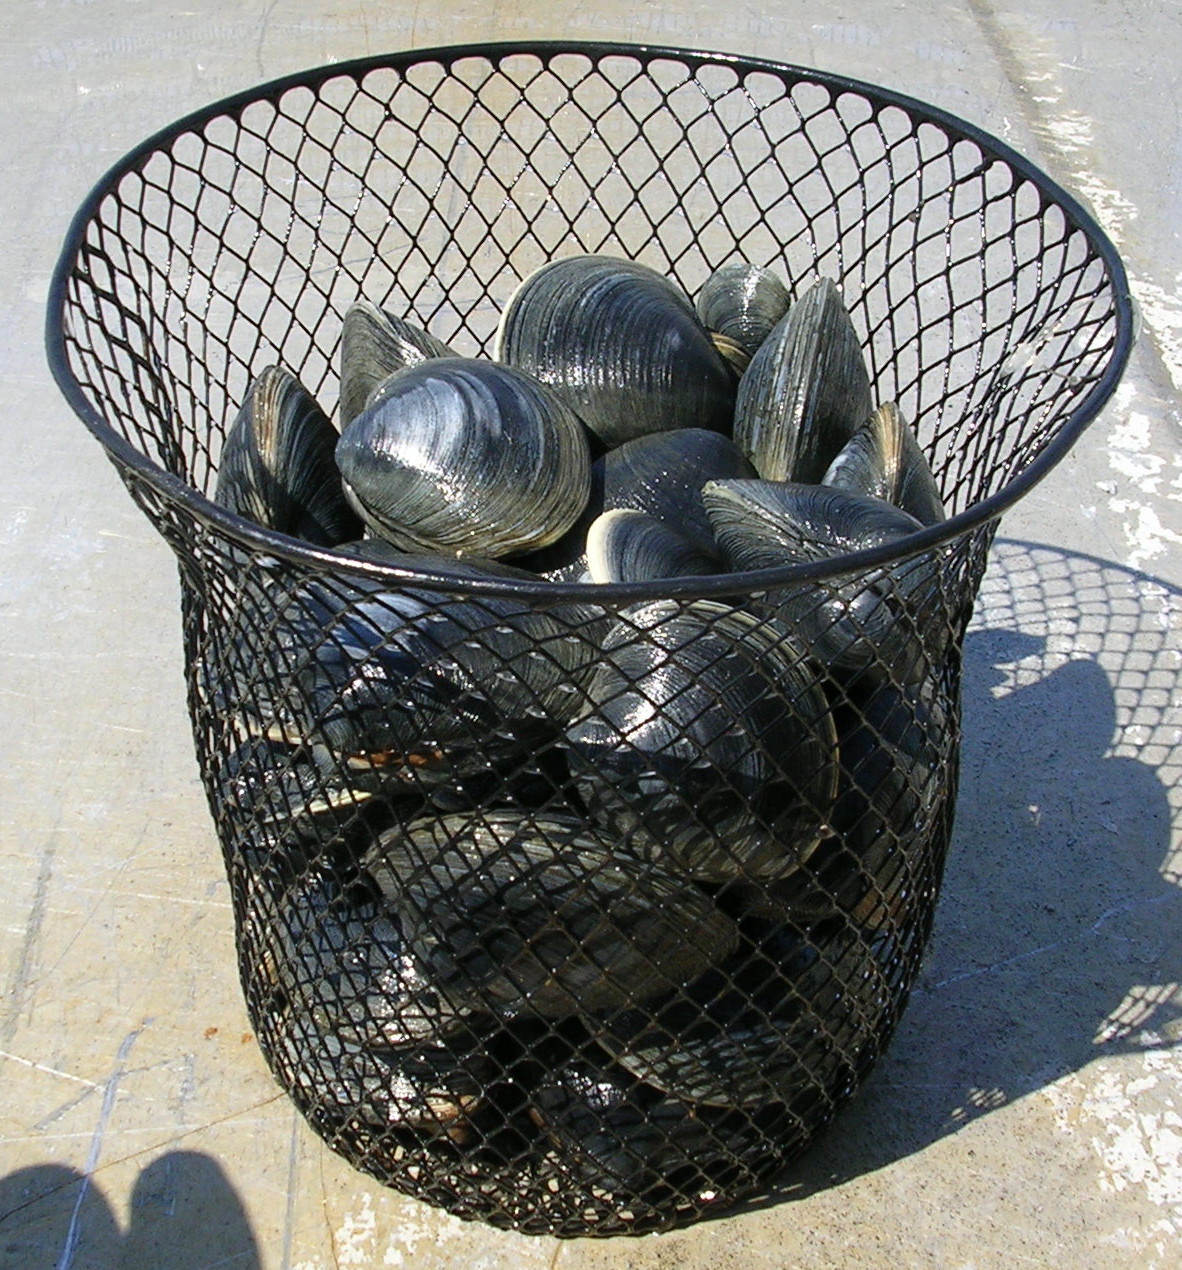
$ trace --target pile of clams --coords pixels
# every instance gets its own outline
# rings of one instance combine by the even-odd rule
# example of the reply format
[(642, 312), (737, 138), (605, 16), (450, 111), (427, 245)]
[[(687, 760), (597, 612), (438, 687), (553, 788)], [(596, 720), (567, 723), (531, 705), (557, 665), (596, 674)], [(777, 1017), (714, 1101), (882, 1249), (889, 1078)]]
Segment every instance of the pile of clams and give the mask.
[[(222, 781), (237, 826), (246, 986), (264, 1048), (282, 1082), (323, 1134), (387, 1181), (432, 1152), (510, 1203), (526, 1172), (582, 1203), (636, 1216), (661, 1202), (699, 1207), (740, 1190), (791, 1152), (855, 1085), (895, 1020), (903, 957), (899, 920), (924, 884), (916, 862), (938, 827), (950, 708), (937, 688), (950, 625), (936, 552), (810, 584), (767, 586), (724, 597), (601, 604), (595, 585), (765, 570), (898, 542), (945, 515), (923, 448), (893, 402), (875, 403), (855, 331), (837, 286), (823, 278), (794, 295), (771, 270), (739, 263), (717, 270), (694, 299), (645, 265), (599, 255), (557, 259), (525, 279), (503, 310), (492, 358), (465, 358), (404, 318), (361, 298), (345, 313), (340, 350), (340, 431), (290, 372), (271, 366), (250, 387), (220, 455), (216, 501), (256, 523), (337, 552), (407, 570), (402, 585), (348, 572), (300, 576), (254, 561), (211, 663), (206, 688), (231, 740)], [(513, 584), (539, 578), (574, 583), (542, 603)]]

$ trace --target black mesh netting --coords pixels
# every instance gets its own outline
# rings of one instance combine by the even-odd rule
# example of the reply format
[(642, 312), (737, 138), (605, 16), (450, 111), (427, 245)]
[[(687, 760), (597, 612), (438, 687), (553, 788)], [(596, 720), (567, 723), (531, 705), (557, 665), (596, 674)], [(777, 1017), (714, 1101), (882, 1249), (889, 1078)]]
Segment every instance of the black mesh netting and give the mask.
[[(412, 53), (309, 73), (220, 104), (154, 137), (117, 168), (78, 215), (55, 282), (48, 341), (58, 380), (180, 559), (190, 703), (200, 761), (232, 888), (243, 990), (264, 1053), (280, 1083), (331, 1147), (378, 1179), (458, 1213), (534, 1232), (602, 1234), (669, 1227), (759, 1193), (856, 1089), (895, 1027), (924, 951), (949, 838), (956, 789), (961, 642), (997, 515), (1062, 453), (1110, 393), (1128, 352), (1129, 310), (1119, 261), (1076, 204), (1003, 146), (915, 102), (797, 68), (664, 50), (536, 45)], [(845, 294), (878, 401), (896, 400), (927, 452), (951, 519), (895, 551), (766, 574), (611, 587), (449, 576), (338, 556), (249, 525), (210, 503), (226, 430), (257, 371), (280, 362), (331, 412), (336, 404), (342, 313), (360, 295), (416, 322), (465, 355), (488, 353), (502, 304), (527, 272), (572, 251), (636, 258), (695, 292), (710, 271), (731, 259), (773, 266), (795, 289), (829, 276)]]

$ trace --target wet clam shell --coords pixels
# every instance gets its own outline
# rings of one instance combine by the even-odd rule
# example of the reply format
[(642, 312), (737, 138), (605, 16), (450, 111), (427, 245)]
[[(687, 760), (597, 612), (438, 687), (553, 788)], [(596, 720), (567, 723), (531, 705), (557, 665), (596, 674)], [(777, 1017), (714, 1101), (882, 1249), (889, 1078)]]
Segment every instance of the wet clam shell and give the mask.
[[(917, 680), (935, 662), (948, 637), (949, 622), (941, 604), (939, 558), (928, 551), (890, 565), (844, 574), (834, 580), (775, 589), (763, 602), (791, 629), (797, 631), (822, 665), (845, 672), (860, 671), (890, 675), (902, 683)], [(769, 481), (710, 482), (702, 493), (718, 540), (735, 570), (771, 569), (799, 562), (829, 559), (852, 552), (897, 543), (923, 528), (914, 517), (884, 501), (828, 487)]]
[(365, 299), (358, 299), (346, 310), (342, 327), (340, 355), (340, 422), (342, 429), (362, 412), (374, 390), (387, 378), (397, 371), (433, 358), (455, 357), (455, 353), (443, 342), (406, 320), (385, 311)]
[(591, 525), (604, 512), (620, 509), (643, 512), (675, 528), (704, 557), (721, 558), (701, 496), (702, 487), (709, 479), (735, 479), (755, 476), (755, 471), (738, 447), (726, 436), (702, 428), (679, 428), (632, 439), (594, 460), (591, 471), (591, 492), (586, 511), (569, 533), (551, 547), (517, 561), (553, 579), (567, 581), (590, 580), (585, 546)]
[(364, 517), (372, 532), (404, 550), (500, 557), (543, 547), (561, 537), (584, 511), (590, 491), (590, 453), (585, 430), (570, 408), (543, 386), (515, 369), (476, 359), (439, 358), (406, 368), (387, 379), (363, 412), (344, 431), (335, 451), (347, 496)]
[(322, 546), (332, 546), (357, 535), (360, 521), (346, 501), (333, 454), (339, 435), (318, 404), (291, 373), (276, 365), (264, 369), (250, 384), (244, 401), (228, 432), (219, 461), (214, 501), (261, 526)]
[(821, 483), (847, 492), (880, 498), (908, 512), (926, 526), (945, 520), (945, 512), (936, 480), (914, 433), (894, 403), (886, 403), (877, 410), (840, 451), (822, 477)]
[(616, 509), (604, 513), (592, 523), (587, 539), (587, 563), (591, 581), (598, 583), (641, 581), (717, 573), (724, 564), (721, 551), (705, 551), (672, 526), (646, 513), (627, 509)]
[(504, 309), (497, 336), (496, 357), (529, 372), (561, 394), (589, 427), (609, 447), (648, 433), (690, 426), (730, 432), (734, 406), (734, 378), (698, 318), (688, 297), (670, 279), (639, 263), (601, 255), (572, 256), (549, 263), (525, 279)]
[(649, 1086), (691, 1103), (722, 1107), (751, 1108), (792, 1100), (808, 1089), (833, 1100), (854, 1084), (855, 1074), (870, 1059), (874, 1036), (893, 1001), (889, 980), (854, 926), (839, 921), (804, 938), (795, 928), (764, 924), (754, 945), (745, 943), (735, 954), (653, 1013), (634, 1011), (606, 1021), (597, 1038), (616, 1063)]
[(740, 349), (748, 364), (776, 324), (787, 314), (792, 302), (791, 292), (771, 269), (744, 262), (734, 262), (717, 268), (704, 282), (695, 300), (696, 310), (705, 328), (729, 340)]
[(818, 483), (831, 461), (874, 410), (867, 371), (855, 330), (835, 283), (822, 278), (799, 298), (760, 346), (739, 384), (734, 417), (734, 437), (764, 479)]
[(568, 815), (504, 810), (428, 820), (383, 834), (363, 862), (404, 928), (414, 955), (449, 999), (482, 1003), (506, 1016), (564, 1017), (582, 1010), (621, 1008), (641, 1002), (695, 976), (736, 944), (738, 929), (698, 889), (620, 849), (618, 840)]
[(604, 638), (602, 659), (587, 688), (589, 710), (566, 732), (572, 774), (590, 814), (622, 835), (639, 826), (661, 866), (702, 881), (720, 881), (738, 876), (781, 877), (795, 869), (824, 836), (837, 784), (836, 729), (816, 672), (790, 634), (775, 623), (715, 601), (700, 600), (686, 605), (665, 599), (629, 609)]

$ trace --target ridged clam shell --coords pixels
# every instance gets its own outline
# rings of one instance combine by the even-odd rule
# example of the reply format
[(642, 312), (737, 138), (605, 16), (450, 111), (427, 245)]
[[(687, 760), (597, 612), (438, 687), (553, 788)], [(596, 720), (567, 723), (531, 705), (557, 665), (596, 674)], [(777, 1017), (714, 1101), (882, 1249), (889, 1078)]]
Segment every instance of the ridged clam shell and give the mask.
[(914, 433), (894, 403), (887, 403), (876, 410), (840, 451), (822, 477), (821, 483), (853, 493), (877, 497), (903, 509), (927, 526), (945, 520), (945, 512), (935, 477)]
[[(580, 706), (580, 686), (598, 656), (596, 641), (580, 609), (541, 611), (509, 597), (450, 592), (412, 583), (390, 590), (377, 580), (322, 575), (261, 592), (242, 608), (225, 697), (250, 702), (256, 713), (245, 730), (323, 751), (325, 779), (351, 789), (386, 788), (400, 783), (414, 791), (447, 782), (465, 770), (487, 772), (499, 758), (518, 763), (536, 742), (534, 732), (561, 728)], [(452, 560), (456, 576), (480, 576), (476, 567)]]
[(593, 432), (609, 447), (634, 437), (674, 428), (701, 427), (729, 433), (734, 407), (734, 378), (699, 321), (688, 297), (666, 277), (639, 263), (604, 256), (573, 256), (549, 263), (525, 279), (506, 305), (497, 334), (497, 357), (532, 374), (561, 393)]
[(575, 414), (554, 394), (518, 370), (477, 359), (438, 358), (393, 374), (343, 433), (335, 451), (347, 494), (375, 534), (406, 550), (499, 557), (539, 548), (561, 538), (585, 508), (590, 490), (590, 455), (586, 433)]
[(774, 623), (714, 601), (700, 600), (687, 605), (661, 600), (629, 609), (604, 638), (603, 657), (587, 689), (590, 710), (566, 731), (575, 783), (592, 816), (624, 835), (639, 825), (662, 866), (699, 880), (722, 881), (738, 876), (780, 877), (797, 868), (823, 836), (837, 786), (836, 730), (813, 666), (807, 665), (792, 638)]
[(849, 1083), (891, 1000), (888, 981), (853, 927), (835, 922), (829, 931), (813, 930), (805, 940), (795, 929), (770, 926), (753, 948), (747, 945), (656, 1012), (625, 1014), (607, 1022), (598, 1040), (619, 1065), (650, 1086), (689, 1102), (722, 1107), (753, 1107), (791, 1100), (809, 1089), (832, 1097)]
[(245, 400), (228, 432), (220, 457), (214, 499), (221, 505), (259, 525), (322, 546), (332, 546), (358, 534), (361, 524), (346, 501), (333, 454), (339, 435), (317, 403), (292, 374), (277, 365), (265, 368), (250, 384)]
[(361, 413), (374, 390), (390, 375), (397, 371), (433, 358), (455, 357), (455, 353), (446, 344), (406, 320), (385, 311), (365, 299), (358, 299), (347, 309), (343, 320), (340, 351), (340, 403), (339, 416), (342, 429)]
[(873, 410), (868, 376), (858, 339), (838, 289), (830, 279), (821, 279), (800, 297), (764, 341), (739, 383), (734, 420), (734, 437), (764, 479), (818, 483), (831, 461), (869, 416)]
[(591, 581), (599, 583), (642, 581), (717, 573), (723, 565), (721, 551), (706, 552), (671, 525), (643, 512), (626, 509), (615, 509), (604, 513), (592, 523), (587, 539), (587, 562)]
[(788, 313), (792, 300), (791, 292), (771, 269), (743, 262), (735, 262), (717, 268), (704, 282), (695, 300), (696, 310), (705, 328), (734, 342), (743, 352), (749, 362), (773, 328)]
[(733, 441), (718, 433), (699, 428), (681, 428), (632, 439), (594, 460), (591, 471), (591, 491), (586, 510), (568, 534), (551, 547), (517, 561), (555, 580), (587, 580), (586, 539), (593, 521), (604, 512), (619, 509), (638, 510), (672, 526), (706, 556), (718, 556), (718, 550), (700, 493), (707, 480), (753, 477), (756, 472)]
[[(940, 603), (938, 562), (933, 553), (922, 553), (898, 563), (844, 575), (832, 581), (777, 589), (766, 601), (790, 629), (797, 632), (822, 665), (846, 671), (866, 669), (906, 682), (923, 675), (925, 654), (932, 660), (947, 638), (948, 621)], [(767, 569), (805, 561), (815, 561), (898, 542), (922, 528), (913, 516), (881, 500), (827, 487), (775, 481), (724, 481), (708, 483), (702, 494), (718, 540), (735, 571)]]
[(697, 888), (620, 850), (619, 841), (567, 815), (503, 810), (428, 820), (383, 834), (363, 862), (401, 923), (417, 959), (448, 998), (494, 1007), (501, 1013), (563, 1017), (580, 1011), (617, 1008), (666, 992), (699, 973), (735, 946), (738, 930)]

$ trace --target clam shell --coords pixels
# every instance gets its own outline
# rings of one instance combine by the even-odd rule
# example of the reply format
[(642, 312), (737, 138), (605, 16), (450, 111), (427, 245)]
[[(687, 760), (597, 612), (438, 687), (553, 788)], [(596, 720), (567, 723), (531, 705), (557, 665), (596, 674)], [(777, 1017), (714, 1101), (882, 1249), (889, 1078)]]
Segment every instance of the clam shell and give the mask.
[[(933, 553), (925, 552), (894, 564), (848, 574), (832, 581), (781, 588), (767, 595), (765, 602), (799, 636), (823, 665), (847, 672), (860, 670), (892, 675), (902, 683), (920, 678), (946, 645), (950, 623), (941, 599), (939, 562)], [(757, 570), (822, 559), (897, 542), (922, 528), (915, 518), (884, 501), (827, 487), (768, 481), (709, 482), (702, 494), (717, 537), (734, 570)]]
[(585, 512), (569, 533), (551, 547), (517, 561), (557, 581), (590, 580), (586, 550), (587, 535), (596, 518), (606, 511), (625, 509), (643, 512), (671, 526), (690, 541), (701, 555), (718, 558), (720, 553), (700, 493), (707, 480), (751, 477), (756, 474), (744, 455), (728, 437), (701, 428), (680, 428), (630, 440), (594, 460), (591, 471), (591, 492)]
[(889, 982), (856, 929), (839, 921), (826, 931), (813, 930), (806, 940), (795, 929), (766, 924), (754, 946), (746, 943), (729, 959), (654, 1012), (630, 1012), (606, 1021), (597, 1038), (616, 1063), (651, 1087), (691, 1103), (748, 1109), (791, 1100), (807, 1092), (834, 1098), (853, 1083), (855, 1072), (871, 1057), (870, 1048), (892, 999)]
[(688, 297), (672, 281), (644, 265), (607, 256), (585, 255), (550, 262), (525, 279), (504, 309), (497, 336), (496, 357), (529, 372), (561, 394), (589, 427), (609, 447), (648, 433), (689, 426), (729, 432), (734, 408), (734, 378), (699, 321)]
[(332, 546), (357, 535), (361, 523), (345, 500), (333, 454), (339, 437), (328, 418), (294, 376), (279, 366), (270, 366), (250, 383), (245, 400), (229, 430), (220, 456), (214, 501), (261, 526), (322, 546)]
[(404, 319), (382, 310), (367, 300), (359, 299), (348, 308), (343, 319), (340, 356), (341, 365), (339, 418), (342, 429), (362, 412), (374, 390), (387, 378), (397, 371), (430, 359), (454, 357), (455, 353), (443, 342)]
[(735, 262), (716, 269), (704, 282), (695, 301), (696, 310), (704, 326), (738, 346), (749, 362), (773, 328), (787, 313), (792, 302), (791, 292), (771, 269), (742, 262)]
[(499, 557), (542, 547), (560, 538), (583, 512), (590, 490), (590, 455), (585, 430), (571, 410), (546, 388), (518, 370), (477, 359), (440, 358), (392, 374), (343, 433), (335, 451), (347, 494), (374, 533), (406, 551)]
[[(498, 762), (515, 765), (575, 714), (582, 700), (581, 687), (599, 654), (595, 629), (578, 606), (542, 611), (508, 597), (450, 592), (412, 583), (393, 591), (376, 580), (322, 575), (262, 590), (241, 605), (222, 699), (251, 705), (245, 731), (308, 747), (318, 754), (324, 779), (351, 790), (420, 792), (474, 773), (490, 773)], [(480, 574), (474, 566), (452, 560), (448, 564), (457, 576)]]
[(801, 296), (763, 342), (739, 384), (734, 417), (734, 437), (764, 479), (818, 483), (831, 461), (869, 416), (873, 410), (868, 376), (858, 339), (838, 289), (830, 279), (821, 279)]
[(775, 623), (710, 600), (683, 604), (665, 599), (630, 609), (605, 636), (602, 658), (587, 689), (590, 710), (566, 731), (575, 783), (591, 815), (622, 835), (639, 826), (645, 831), (634, 850), (654, 850), (661, 866), (696, 879), (714, 881), (740, 876), (779, 877), (793, 871), (823, 837), (837, 785), (836, 729), (815, 672), (791, 637)]
[(599, 583), (639, 581), (717, 573), (723, 565), (721, 551), (703, 551), (690, 539), (668, 524), (646, 513), (627, 509), (616, 509), (604, 513), (592, 523), (587, 539), (587, 562), (591, 581)]
[(738, 929), (699, 890), (621, 850), (618, 840), (563, 814), (505, 810), (425, 821), (383, 834), (363, 862), (402, 924), (417, 959), (448, 998), (485, 1004), (505, 1015), (563, 1016), (641, 1002), (695, 976), (736, 944)]
[(926, 526), (945, 520), (945, 512), (934, 475), (913, 431), (905, 421), (894, 403), (887, 403), (876, 410), (840, 451), (822, 477), (821, 483), (853, 493), (877, 497), (903, 509)]

